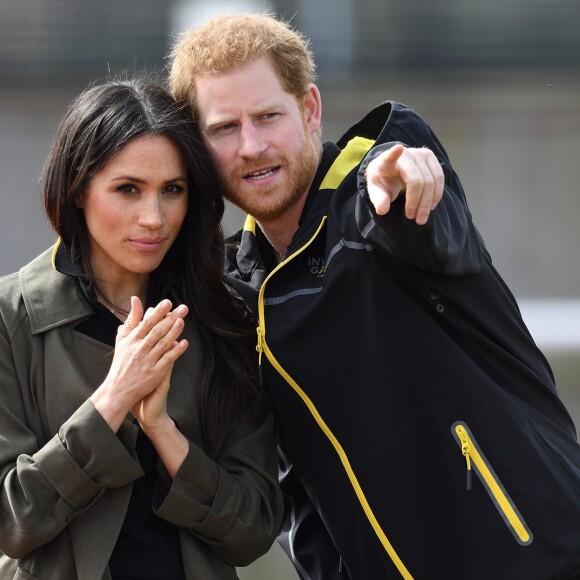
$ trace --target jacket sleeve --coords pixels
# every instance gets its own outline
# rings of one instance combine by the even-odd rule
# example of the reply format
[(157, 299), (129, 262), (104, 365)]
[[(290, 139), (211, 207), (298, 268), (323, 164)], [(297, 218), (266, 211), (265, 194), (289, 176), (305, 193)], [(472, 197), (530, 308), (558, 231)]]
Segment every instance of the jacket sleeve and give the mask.
[[(472, 221), (460, 181), (451, 166), (446, 154), (438, 141), (425, 138), (416, 142), (407, 142), (402, 144), (411, 147), (422, 147), (426, 145), (432, 149), (442, 166), (445, 177), (445, 185), (443, 197), (425, 225), (419, 227), (414, 220), (407, 219), (404, 213), (404, 195), (400, 196), (391, 206), (390, 211), (382, 216), (377, 215), (368, 195), (365, 176), (366, 168), (371, 161), (382, 153), (396, 144), (396, 142), (383, 143), (374, 147), (365, 158), (361, 164), (358, 175), (359, 196), (356, 205), (356, 219), (359, 230), (366, 241), (386, 256), (395, 260), (431, 273), (453, 276), (463, 276), (477, 273), (481, 269), (482, 261), (483, 242)], [(419, 129), (418, 134), (431, 134), (426, 126)], [(417, 115), (418, 124), (424, 123)]]
[(128, 449), (110, 429), (90, 402), (86, 401), (61, 427), (55, 435), (44, 444), (39, 444), (39, 434), (29, 426), (35, 419), (27, 417), (19, 378), (15, 368), (12, 346), (2, 320), (0, 321), (0, 551), (12, 558), (20, 558), (54, 538), (76, 517), (94, 504), (107, 488), (122, 486), (142, 475), (142, 470)]
[(215, 459), (210, 458), (201, 448), (190, 441), (190, 449), (173, 482), (169, 479), (162, 466), (158, 467), (163, 476), (158, 483), (153, 505), (155, 515), (186, 529), (207, 545), (221, 558), (233, 566), (246, 566), (268, 551), (279, 531), (283, 510), (282, 494), (277, 481), (277, 463), (276, 432), (273, 414), (269, 411), (261, 420), (250, 419), (240, 412), (232, 420), (220, 451)]

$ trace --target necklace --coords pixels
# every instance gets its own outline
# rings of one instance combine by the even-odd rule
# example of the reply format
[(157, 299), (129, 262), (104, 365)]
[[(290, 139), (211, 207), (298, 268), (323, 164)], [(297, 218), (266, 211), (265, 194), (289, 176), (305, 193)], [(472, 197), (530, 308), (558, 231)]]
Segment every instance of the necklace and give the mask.
[(287, 256), (287, 249), (285, 253), (280, 252), (274, 244), (267, 235), (263, 231), (265, 237), (272, 249), (275, 256), (276, 261), (279, 263), (285, 260)]
[(97, 300), (115, 316), (118, 318), (124, 319), (128, 316), (129, 312), (119, 307), (111, 300), (99, 289), (97, 287), (96, 292), (97, 296)]
[(266, 238), (268, 241), (270, 245), (275, 256), (276, 261), (279, 263), (285, 260), (288, 253), (284, 253), (280, 252), (268, 238)]

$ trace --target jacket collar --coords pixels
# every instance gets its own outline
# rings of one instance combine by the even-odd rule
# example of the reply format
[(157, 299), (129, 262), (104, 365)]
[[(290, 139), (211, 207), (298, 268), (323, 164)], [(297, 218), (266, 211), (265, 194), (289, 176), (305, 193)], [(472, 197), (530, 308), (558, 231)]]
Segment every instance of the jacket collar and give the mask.
[(22, 295), (29, 317), (32, 334), (38, 334), (62, 325), (80, 320), (94, 314), (94, 310), (88, 302), (79, 285), (75, 275), (67, 275), (56, 270), (55, 261), (59, 245), (58, 241), (54, 247), (46, 251), (21, 269), (19, 273), (19, 278)]
[[(227, 271), (234, 279), (240, 276), (244, 281), (249, 282), (255, 287), (259, 287), (274, 263), (273, 257), (265, 254), (271, 251), (271, 247), (265, 238), (254, 218), (248, 214), (242, 230), (228, 240), (229, 246), (227, 250), (228, 256)], [(291, 254), (294, 247), (299, 246), (301, 240), (308, 234), (304, 233), (316, 226), (329, 204), (333, 190), (320, 190), (320, 186), (328, 170), (341, 151), (334, 143), (326, 142), (323, 147), (323, 153), (300, 218), (298, 231), (288, 249)]]
[[(356, 126), (337, 143), (325, 142), (322, 156), (299, 221), (299, 227), (288, 249), (288, 254), (292, 254), (306, 242), (318, 227), (322, 218), (327, 212), (334, 192), (349, 172), (358, 166), (375, 141), (369, 136), (356, 134)], [(262, 238), (264, 237), (253, 217), (247, 216), (243, 230), (229, 240), (231, 244), (227, 251), (228, 260), (226, 271), (234, 278), (240, 278), (246, 282), (252, 282), (253, 287), (260, 287), (272, 263), (265, 254), (270, 246)], [(380, 112), (384, 114), (383, 107), (379, 107)]]
[(288, 249), (288, 254), (292, 253), (293, 249), (300, 247), (310, 237), (313, 230), (318, 227), (320, 221), (327, 211), (331, 199), (334, 192), (334, 188), (329, 188), (323, 185), (325, 177), (340, 153), (340, 149), (333, 142), (326, 142), (324, 145), (321, 160), (310, 189), (299, 221), (299, 227)]

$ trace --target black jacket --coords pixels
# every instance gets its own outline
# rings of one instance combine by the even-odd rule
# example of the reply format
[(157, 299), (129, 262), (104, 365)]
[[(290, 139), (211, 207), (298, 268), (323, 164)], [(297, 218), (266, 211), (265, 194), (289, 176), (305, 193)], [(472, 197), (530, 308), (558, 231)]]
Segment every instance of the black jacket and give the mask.
[[(286, 524), (281, 540), (303, 578), (373, 580), (378, 578), (532, 580), (569, 578), (580, 571), (580, 451), (572, 421), (557, 394), (550, 367), (529, 334), (515, 300), (496, 270), (470, 215), (462, 187), (440, 142), (416, 112), (391, 101), (376, 108), (336, 144), (325, 144), (323, 158), (286, 261), (276, 268), (262, 233), (252, 223), (232, 241), (227, 270), (259, 318), (259, 349), (264, 378), (273, 400), (281, 435), (282, 485), (289, 494)], [(374, 145), (362, 164), (395, 142), (432, 149), (442, 164), (446, 180), (444, 197), (424, 227), (404, 218), (404, 204), (395, 202), (387, 216), (377, 217), (370, 203), (358, 161), (370, 145)], [(342, 181), (326, 172), (339, 153), (361, 144), (354, 136), (364, 137), (361, 150), (342, 154), (329, 173), (347, 173)]]

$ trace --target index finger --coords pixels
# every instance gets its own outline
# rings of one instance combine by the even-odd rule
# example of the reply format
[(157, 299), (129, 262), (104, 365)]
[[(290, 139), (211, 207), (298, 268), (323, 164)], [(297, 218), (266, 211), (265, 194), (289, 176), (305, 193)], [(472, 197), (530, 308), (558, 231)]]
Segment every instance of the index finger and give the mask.
[(367, 191), (371, 202), (375, 208), (377, 215), (384, 215), (389, 211), (391, 202), (395, 200), (400, 192), (402, 184), (398, 174), (397, 162), (405, 150), (404, 145), (398, 144), (383, 153), (369, 163), (366, 172)]

